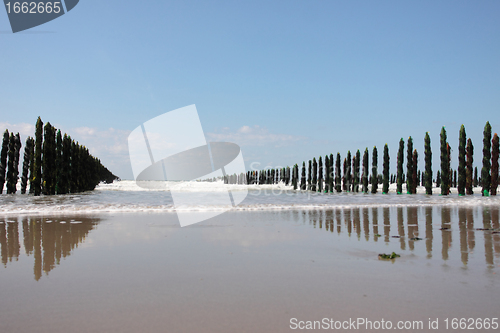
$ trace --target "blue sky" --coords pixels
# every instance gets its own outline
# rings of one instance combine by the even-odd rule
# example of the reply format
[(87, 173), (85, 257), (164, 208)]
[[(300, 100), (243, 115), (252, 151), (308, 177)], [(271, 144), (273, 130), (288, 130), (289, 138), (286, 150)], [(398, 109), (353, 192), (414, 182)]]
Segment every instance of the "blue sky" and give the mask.
[(483, 125), (489, 119), (494, 132), (499, 131), (500, 85), (500, 2), (495, 1), (207, 1), (155, 1), (82, 0), (72, 11), (53, 21), (24, 32), (12, 35), (5, 10), (0, 11), (0, 127), (27, 131), (39, 115), (85, 144), (113, 171), (123, 178), (132, 178), (127, 149), (127, 134), (142, 123), (162, 113), (195, 103), (208, 140), (229, 140), (240, 144), (248, 166), (257, 161), (261, 167), (287, 165), (331, 153), (370, 149), (376, 144), (380, 156), (384, 144), (389, 143), (392, 167), (395, 163), (398, 140), (411, 135), (423, 161), (423, 136), (429, 130), (433, 143), (435, 172), (438, 168), (439, 128), (446, 125), (456, 168), (458, 131), (463, 122), (476, 147), (476, 164), (480, 163)]

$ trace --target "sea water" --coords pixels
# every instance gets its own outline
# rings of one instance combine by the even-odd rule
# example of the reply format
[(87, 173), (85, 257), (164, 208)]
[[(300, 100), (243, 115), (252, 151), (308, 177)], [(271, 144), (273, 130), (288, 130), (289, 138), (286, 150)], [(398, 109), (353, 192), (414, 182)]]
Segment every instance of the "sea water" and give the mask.
[[(476, 194), (469, 196), (458, 196), (453, 188), (452, 195), (444, 196), (439, 195), (440, 188), (433, 188), (434, 195), (426, 195), (423, 187), (419, 188), (418, 194), (412, 195), (403, 194), (398, 196), (395, 192), (395, 184), (391, 184), (391, 190), (386, 196), (379, 191), (377, 194), (345, 192), (339, 193), (322, 193), (307, 191), (295, 191), (292, 187), (281, 184), (273, 185), (230, 185), (219, 182), (184, 182), (180, 184), (175, 182), (156, 182), (147, 188), (138, 186), (135, 181), (118, 181), (111, 184), (101, 184), (93, 191), (75, 194), (35, 197), (31, 195), (0, 195), (0, 215), (8, 216), (22, 214), (58, 214), (122, 212), (175, 212), (175, 206), (170, 193), (170, 189), (175, 186), (175, 190), (191, 194), (195, 199), (196, 204), (183, 206), (182, 209), (195, 211), (218, 210), (232, 209), (241, 211), (254, 210), (307, 209), (327, 209), (349, 207), (446, 206), (463, 206), (467, 207), (494, 206), (500, 205), (500, 196), (484, 197), (480, 195), (480, 188), (475, 188)], [(234, 192), (249, 191), (244, 201), (235, 207), (226, 207), (212, 201), (212, 194), (228, 191)]]

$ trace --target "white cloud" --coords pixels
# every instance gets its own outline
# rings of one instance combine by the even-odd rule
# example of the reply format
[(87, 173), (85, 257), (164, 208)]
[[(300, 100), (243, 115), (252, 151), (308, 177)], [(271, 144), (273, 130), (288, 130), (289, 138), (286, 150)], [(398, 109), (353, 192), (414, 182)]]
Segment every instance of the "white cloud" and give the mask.
[[(91, 150), (91, 153), (98, 157), (98, 154), (107, 153), (119, 154), (124, 153), (128, 153), (127, 138), (130, 132), (111, 128), (104, 130), (100, 130), (95, 128), (83, 127), (77, 127), (79, 128), (65, 129), (61, 129), (62, 133), (68, 133), (73, 139)], [(27, 123), (20, 123), (14, 124), (6, 122), (0, 122), (1, 135), (7, 129), (13, 133), (19, 132), (23, 139), (29, 136), (33, 137), (35, 133), (35, 126)]]
[(251, 128), (248, 126), (244, 126), (242, 127), (237, 131), (240, 133), (250, 133), (252, 132), (252, 128)]
[(127, 154), (128, 157), (128, 151), (127, 138), (131, 131), (120, 130), (112, 128), (101, 130), (95, 128), (83, 127), (78, 127), (66, 131), (73, 139), (88, 147), (92, 154), (98, 157), (99, 154)]
[(217, 132), (210, 133), (206, 133), (207, 137), (210, 141), (219, 141), (230, 142), (238, 144), (241, 146), (263, 146), (267, 145), (275, 147), (281, 147), (295, 144), (308, 138), (289, 134), (278, 134), (270, 133), (268, 129), (256, 125), (252, 127), (246, 125), (233, 132), (226, 128), (224, 128)]
[(31, 124), (25, 123), (12, 124), (7, 122), (0, 122), (0, 127), (1, 133), (0, 133), (2, 136), (5, 129), (7, 129), (12, 133), (17, 133), (19, 132), (21, 136), (25, 137), (30, 136), (34, 136), (35, 128), (35, 126)]
[(91, 128), (87, 127), (78, 127), (80, 128), (75, 128), (75, 132), (80, 135), (87, 136), (91, 136), (95, 134), (96, 133), (96, 129)]

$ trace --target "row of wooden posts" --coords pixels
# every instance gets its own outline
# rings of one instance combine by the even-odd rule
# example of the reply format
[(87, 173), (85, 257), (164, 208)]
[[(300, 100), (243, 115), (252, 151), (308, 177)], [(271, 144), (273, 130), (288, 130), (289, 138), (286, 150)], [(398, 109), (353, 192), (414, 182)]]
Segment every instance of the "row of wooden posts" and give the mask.
[[(41, 194), (48, 195), (74, 193), (92, 190), (101, 182), (111, 182), (118, 178), (102, 165), (99, 159), (91, 155), (88, 149), (73, 140), (66, 134), (62, 135), (60, 130), (56, 130), (49, 122), (44, 127), (40, 116), (36, 123), (35, 138), (27, 137), (25, 146), (23, 166), (21, 178), (21, 193), (25, 194), (29, 186), (29, 193), (37, 196)], [(8, 129), (4, 132), (0, 157), (0, 195), (6, 182), (6, 194), (16, 194), (19, 175), (19, 168), (21, 144), (20, 134), (9, 133)]]
[(378, 174), (378, 152), (377, 147), (373, 147), (372, 154), (371, 172), (369, 172), (369, 153), (366, 147), (362, 159), (359, 149), (353, 157), (349, 150), (342, 164), (341, 153), (327, 155), (323, 158), (309, 160), (307, 165), (303, 161), (300, 176), (298, 165), (276, 169), (269, 169), (225, 176), (224, 182), (230, 184), (256, 184), (261, 185), (283, 183), (287, 185), (292, 185), (294, 190), (311, 191), (328, 193), (339, 192), (350, 192), (377, 193), (381, 184), (383, 194), (389, 193), (389, 184), (397, 183), (397, 194), (403, 193), (403, 183), (406, 183), (406, 194), (415, 194), (418, 186), (424, 186), (427, 194), (432, 195), (433, 182), (440, 188), (442, 196), (450, 194), (450, 187), (456, 187), (459, 195), (472, 195), (474, 187), (481, 186), (481, 192), (483, 196), (496, 195), (498, 186), (499, 139), (497, 134), (491, 135), (491, 125), (487, 121), (483, 133), (483, 156), (481, 173), (478, 178), (478, 167), (473, 167), (473, 156), (474, 148), (471, 138), (467, 139), (464, 125), (460, 127), (459, 136), (458, 159), (459, 165), (457, 170), (451, 170), (451, 149), (447, 139), (446, 128), (442, 127), (440, 135), (440, 168), (433, 179), (431, 141), (428, 131), (424, 138), (424, 150), (425, 167), (423, 171), (418, 170), (418, 152), (413, 146), (413, 140), (410, 136), (406, 143), (406, 175), (403, 168), (405, 159), (404, 155), (405, 141), (401, 138), (397, 155), (397, 174), (390, 174), (390, 165), (389, 146), (385, 144), (383, 154), (382, 174)]

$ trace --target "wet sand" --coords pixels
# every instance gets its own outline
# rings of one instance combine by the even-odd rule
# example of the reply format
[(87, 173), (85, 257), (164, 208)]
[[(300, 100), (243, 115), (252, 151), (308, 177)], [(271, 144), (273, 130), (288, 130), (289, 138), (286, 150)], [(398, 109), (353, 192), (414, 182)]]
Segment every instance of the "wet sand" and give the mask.
[[(4, 332), (289, 332), (291, 318), (307, 321), (329, 318), (342, 321), (359, 318), (396, 321), (422, 321), (427, 332), (429, 319), (439, 319), (439, 331), (444, 331), (445, 318), (492, 318), (498, 315), (500, 256), (499, 207), (398, 207), (376, 208), (372, 207), (331, 210), (301, 210), (229, 212), (196, 225), (180, 229), (174, 214), (106, 214), (47, 217), (19, 217), (0, 219), (0, 238), (2, 266), (0, 273), (0, 322)], [(378, 259), (378, 253), (393, 253), (402, 255), (393, 261)]]

